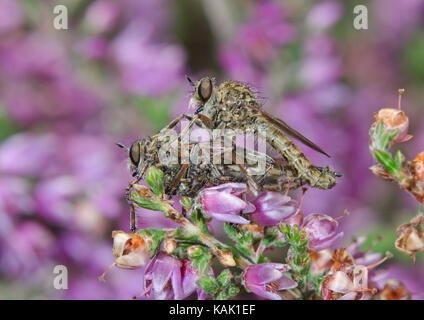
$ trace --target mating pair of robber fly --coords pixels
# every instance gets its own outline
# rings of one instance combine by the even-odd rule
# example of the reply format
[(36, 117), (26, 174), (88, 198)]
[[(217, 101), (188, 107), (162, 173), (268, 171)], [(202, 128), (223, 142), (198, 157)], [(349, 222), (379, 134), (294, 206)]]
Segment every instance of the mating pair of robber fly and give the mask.
[[(315, 167), (286, 134), (293, 136), (315, 150), (329, 156), (324, 151), (284, 122), (263, 111), (249, 87), (236, 81), (226, 81), (217, 86), (213, 78), (205, 77), (194, 83), (187, 78), (195, 89), (190, 101), (190, 106), (196, 108), (193, 115), (183, 114), (173, 121), (158, 134), (150, 138), (134, 142), (130, 148), (117, 144), (129, 151), (130, 165), (135, 180), (127, 186), (127, 192), (139, 181), (150, 166), (156, 166), (164, 172), (164, 193), (169, 196), (175, 195), (193, 197), (206, 186), (232, 182), (244, 182), (249, 186), (249, 190), (255, 193), (262, 190), (279, 191), (294, 189), (306, 184), (316, 188), (329, 189), (334, 186), (339, 175), (328, 168)], [(210, 148), (209, 142), (189, 142), (188, 147), (182, 148), (181, 143), (195, 124), (213, 134), (216, 129), (226, 130), (228, 129), (242, 131), (264, 140), (281, 155), (283, 159), (274, 159), (265, 154), (237, 146), (233, 143), (228, 147), (221, 146)], [(219, 160), (217, 164), (208, 161), (180, 161), (168, 163), (161, 161), (160, 152), (164, 146), (166, 150), (176, 151), (179, 160), (191, 158), (202, 159), (206, 149), (211, 159), (222, 158), (229, 152), (234, 161), (237, 154), (244, 156), (240, 164), (235, 161), (229, 164)], [(189, 124), (177, 137), (163, 134), (172, 129), (183, 119), (189, 120)], [(261, 159), (266, 164), (263, 174), (255, 175), (250, 174)], [(133, 205), (131, 211), (131, 231), (135, 232), (135, 215)]]

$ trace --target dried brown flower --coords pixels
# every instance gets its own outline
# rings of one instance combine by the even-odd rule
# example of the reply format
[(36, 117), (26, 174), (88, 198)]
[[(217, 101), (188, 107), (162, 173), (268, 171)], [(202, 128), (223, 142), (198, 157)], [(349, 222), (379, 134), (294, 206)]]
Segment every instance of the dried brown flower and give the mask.
[(401, 251), (409, 255), (415, 261), (415, 253), (420, 252), (424, 252), (424, 232), (422, 228), (422, 225), (424, 221), (424, 215), (419, 215), (411, 220), (411, 221), (398, 227), (397, 231), (398, 233), (398, 237), (395, 243), (396, 248)]

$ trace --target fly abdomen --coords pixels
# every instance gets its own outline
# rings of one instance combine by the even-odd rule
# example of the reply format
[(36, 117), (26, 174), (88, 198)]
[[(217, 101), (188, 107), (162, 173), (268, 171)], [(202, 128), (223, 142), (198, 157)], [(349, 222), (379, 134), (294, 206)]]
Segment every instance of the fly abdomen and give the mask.
[(280, 130), (271, 125), (264, 126), (259, 126), (264, 130), (257, 132), (263, 138), (278, 152), (285, 158), (287, 162), (295, 168), (299, 176), (303, 177), (311, 187), (314, 187), (324, 189), (331, 189), (336, 183), (336, 174), (328, 168), (322, 168), (314, 166), (312, 164), (305, 156), (302, 152), (292, 141), (289, 137), (280, 132)]

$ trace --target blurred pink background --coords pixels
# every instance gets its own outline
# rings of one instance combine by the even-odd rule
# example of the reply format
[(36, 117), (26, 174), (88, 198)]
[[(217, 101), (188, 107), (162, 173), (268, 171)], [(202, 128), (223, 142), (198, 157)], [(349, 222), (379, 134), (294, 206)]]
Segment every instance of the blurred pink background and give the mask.
[[(402, 107), (410, 117), (412, 140), (404, 145), (405, 154), (411, 159), (424, 149), (424, 128), (422, 124), (424, 93), (424, 0), (375, 0), (367, 2), (369, 23), (367, 30), (356, 30), (353, 25), (353, 3), (332, 0), (320, 1), (128, 0), (64, 1), (0, 0), (0, 299), (128, 299), (140, 293), (139, 272), (114, 269), (108, 273), (106, 284), (96, 279), (113, 261), (111, 231), (129, 229), (128, 207), (124, 200), (124, 190), (130, 178), (125, 151), (116, 147), (115, 142), (128, 143), (155, 133), (177, 115), (186, 111), (192, 89), (183, 76), (187, 73), (194, 81), (205, 75), (215, 76), (218, 82), (230, 79), (248, 82), (264, 99), (264, 109), (279, 117), (319, 145), (333, 157), (328, 159), (306, 147), (298, 145), (317, 166), (329, 165), (345, 175), (331, 191), (308, 190), (302, 209), (308, 213), (322, 213), (338, 217), (347, 208), (351, 215), (342, 221), (346, 243), (355, 236), (368, 235), (371, 241), (381, 234), (384, 238), (375, 249), (382, 252), (389, 250), (396, 255), (387, 265), (390, 275), (404, 281), (412, 292), (424, 291), (424, 273), (422, 257), (414, 266), (408, 257), (395, 251), (396, 226), (407, 221), (418, 212), (418, 204), (410, 195), (372, 175), (368, 168), (374, 163), (368, 149), (368, 129), (373, 120), (373, 114), (383, 107), (397, 107), (397, 88), (406, 88)], [(53, 267), (60, 264), (67, 266), (69, 273), (68, 290), (53, 289)], [(55, 30), (53, 9), (58, 3), (68, 7), (68, 30)], [(160, 227), (164, 221), (149, 212), (140, 212), (139, 227)]]

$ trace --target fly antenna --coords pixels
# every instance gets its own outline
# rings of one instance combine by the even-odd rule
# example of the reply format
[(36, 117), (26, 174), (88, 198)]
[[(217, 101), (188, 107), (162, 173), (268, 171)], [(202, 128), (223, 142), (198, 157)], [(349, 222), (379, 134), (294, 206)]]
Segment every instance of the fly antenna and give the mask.
[(185, 75), (186, 78), (189, 83), (194, 87), (195, 87), (195, 84), (188, 75)]
[(129, 148), (126, 146), (120, 143), (116, 143), (117, 146), (124, 149), (129, 152)]

